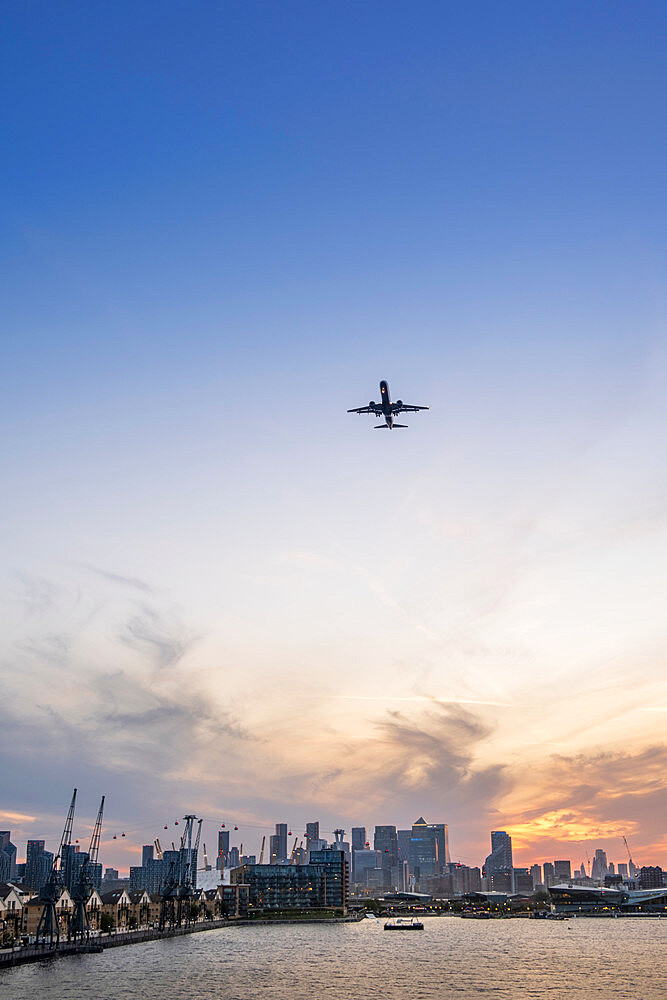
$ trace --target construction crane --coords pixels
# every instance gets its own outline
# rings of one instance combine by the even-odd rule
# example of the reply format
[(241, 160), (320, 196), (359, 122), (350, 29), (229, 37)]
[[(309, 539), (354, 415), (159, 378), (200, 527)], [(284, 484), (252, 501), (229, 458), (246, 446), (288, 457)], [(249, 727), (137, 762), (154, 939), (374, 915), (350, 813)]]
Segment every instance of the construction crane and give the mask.
[(90, 926), (87, 907), (94, 888), (92, 866), (97, 865), (100, 843), (105, 796), (102, 796), (87, 855), (84, 860), (79, 871), (79, 876), (71, 891), (72, 900), (74, 904), (69, 926), (68, 940), (88, 941), (90, 937)]
[(208, 861), (206, 845), (204, 842), (203, 847), (203, 856), (204, 864), (203, 868), (196, 870), (201, 871), (210, 871), (211, 867)]
[(263, 863), (264, 853), (265, 847), (266, 837), (267, 836), (263, 835), (262, 840), (259, 860), (259, 864), (262, 865)]
[(158, 837), (154, 840), (154, 845), (158, 861), (163, 859), (163, 851)]
[(298, 836), (295, 836), (294, 842), (289, 861), (289, 865), (294, 865), (298, 839)]
[(637, 868), (632, 858), (628, 842), (624, 834), (622, 838), (625, 845), (629, 860), (629, 874), (632, 878), (636, 872)]
[(51, 872), (47, 881), (40, 892), (39, 899), (43, 906), (36, 934), (36, 943), (45, 943), (48, 937), (49, 945), (53, 946), (54, 940), (57, 949), (60, 937), (60, 932), (56, 910), (56, 904), (60, 898), (64, 885), (64, 853), (70, 848), (77, 789), (74, 789), (58, 852), (54, 859)]

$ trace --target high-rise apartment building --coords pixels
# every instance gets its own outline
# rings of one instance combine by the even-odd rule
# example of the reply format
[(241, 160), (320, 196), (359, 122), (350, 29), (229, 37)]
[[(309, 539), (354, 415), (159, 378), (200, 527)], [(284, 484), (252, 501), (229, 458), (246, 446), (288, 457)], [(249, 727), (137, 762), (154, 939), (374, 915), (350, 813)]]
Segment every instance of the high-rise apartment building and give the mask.
[(44, 850), (45, 840), (27, 840), (26, 863), (24, 879), (25, 884), (37, 892), (41, 890), (48, 880), (53, 864), (53, 853)]
[(530, 869), (530, 873), (533, 883), (533, 888), (534, 890), (539, 886), (543, 885), (542, 878), (542, 867), (538, 864), (534, 864)]

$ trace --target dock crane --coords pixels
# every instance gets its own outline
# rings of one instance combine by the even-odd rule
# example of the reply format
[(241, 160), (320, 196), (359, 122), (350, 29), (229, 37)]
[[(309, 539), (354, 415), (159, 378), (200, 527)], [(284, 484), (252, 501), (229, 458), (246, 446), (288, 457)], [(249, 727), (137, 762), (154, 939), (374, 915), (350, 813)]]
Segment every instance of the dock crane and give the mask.
[(96, 865), (99, 852), (105, 796), (102, 797), (90, 843), (88, 854), (85, 858), (79, 872), (79, 876), (71, 891), (72, 899), (74, 904), (68, 932), (68, 940), (88, 941), (90, 937), (90, 926), (87, 907), (94, 888), (92, 874), (92, 866)]
[(48, 879), (40, 892), (39, 899), (43, 906), (36, 934), (36, 943), (44, 943), (48, 940), (50, 946), (58, 946), (60, 936), (60, 932), (56, 910), (56, 904), (60, 898), (64, 885), (64, 854), (71, 844), (72, 831), (77, 789), (74, 789), (58, 852), (54, 859), (52, 869)]

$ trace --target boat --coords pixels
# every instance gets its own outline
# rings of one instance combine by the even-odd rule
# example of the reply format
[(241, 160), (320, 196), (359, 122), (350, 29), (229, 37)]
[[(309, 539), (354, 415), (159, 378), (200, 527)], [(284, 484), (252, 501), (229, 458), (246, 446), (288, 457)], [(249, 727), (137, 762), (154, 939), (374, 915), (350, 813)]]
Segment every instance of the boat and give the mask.
[(424, 923), (414, 917), (410, 918), (405, 918), (399, 917), (392, 920), (388, 920), (384, 925), (384, 930), (424, 930)]

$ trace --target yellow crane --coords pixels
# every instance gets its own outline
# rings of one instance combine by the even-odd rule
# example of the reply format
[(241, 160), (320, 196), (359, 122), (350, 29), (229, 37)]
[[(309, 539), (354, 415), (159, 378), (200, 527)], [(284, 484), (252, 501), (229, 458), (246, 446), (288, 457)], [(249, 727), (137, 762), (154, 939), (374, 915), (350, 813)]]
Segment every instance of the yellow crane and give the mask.
[(158, 860), (163, 860), (163, 851), (160, 843), (159, 838), (155, 838), (154, 843), (156, 854)]
[(298, 840), (298, 836), (295, 836), (294, 842), (289, 861), (289, 864), (292, 865), (296, 864), (295, 856), (296, 854), (297, 844)]
[(262, 840), (259, 860), (259, 864), (262, 865), (263, 863), (264, 854), (266, 837), (267, 836), (263, 835)]

